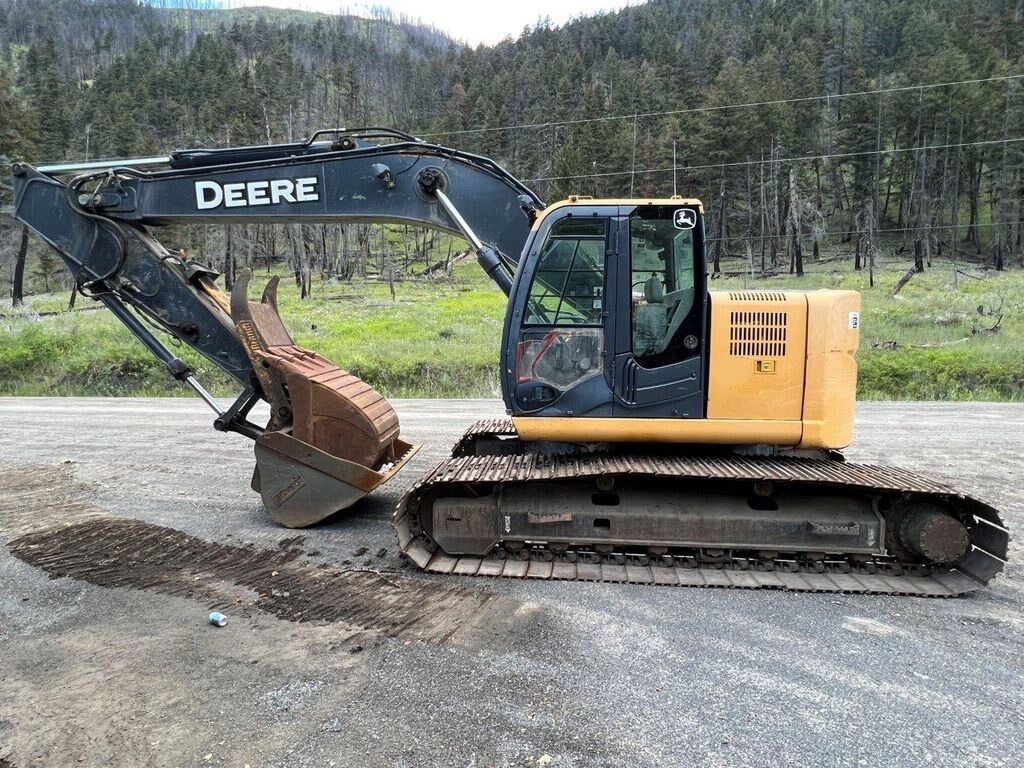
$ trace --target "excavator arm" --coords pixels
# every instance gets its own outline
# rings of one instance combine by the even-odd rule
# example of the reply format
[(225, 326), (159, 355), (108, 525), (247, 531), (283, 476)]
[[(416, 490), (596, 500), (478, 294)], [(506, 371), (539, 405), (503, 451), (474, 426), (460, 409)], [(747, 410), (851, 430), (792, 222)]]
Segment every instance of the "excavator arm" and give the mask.
[[(482, 267), (507, 295), (511, 289), (513, 272), (542, 201), (492, 160), (427, 143), (391, 129), (368, 129), (320, 131), (309, 140), (292, 144), (175, 152), (166, 157), (34, 167), (14, 165), (15, 216), (57, 250), (81, 291), (104, 304), (168, 369), (171, 375), (189, 385), (216, 413), (215, 428), (242, 433), (255, 441), (257, 464), (252, 483), (277, 521), (289, 526), (306, 526), (348, 506), (391, 477), (416, 450), (399, 438), (398, 419), (388, 402), (365, 383), (314, 353), (297, 347), (278, 317), (275, 278), (257, 303), (247, 300), (248, 272), (241, 275), (229, 300), (214, 283), (217, 273), (166, 248), (152, 233), (163, 225), (187, 223), (403, 223), (460, 234), (472, 244)], [(196, 350), (238, 382), (242, 392), (226, 410), (197, 380), (193, 371), (162, 342), (153, 327)], [(252, 423), (247, 416), (259, 399), (270, 403), (271, 417), (265, 428)]]

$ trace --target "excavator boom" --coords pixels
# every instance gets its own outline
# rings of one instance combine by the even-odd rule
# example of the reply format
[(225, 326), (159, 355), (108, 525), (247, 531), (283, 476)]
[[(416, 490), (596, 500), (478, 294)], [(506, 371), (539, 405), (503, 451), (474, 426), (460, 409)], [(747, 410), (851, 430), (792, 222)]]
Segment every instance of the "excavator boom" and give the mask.
[[(275, 278), (257, 303), (248, 300), (249, 273), (241, 274), (229, 299), (214, 283), (217, 273), (165, 248), (153, 235), (161, 226), (176, 223), (393, 222), (435, 228), (468, 237), (484, 269), (506, 293), (512, 288), (512, 274), (536, 211), (544, 206), (537, 196), (491, 160), (426, 143), (394, 130), (372, 129), (320, 131), (308, 141), (294, 144), (175, 152), (163, 158), (33, 167), (18, 163), (14, 167), (15, 215), (57, 250), (74, 277), (78, 289), (107, 306), (138, 339), (216, 412), (215, 428), (240, 433), (254, 439), (257, 464), (252, 483), (276, 521), (288, 526), (308, 526), (358, 500), (395, 474), (417, 450), (400, 439), (398, 419), (388, 401), (359, 378), (294, 343), (277, 314)], [(153, 331), (154, 327), (197, 351), (238, 382), (242, 389), (232, 406), (224, 409)], [(250, 410), (261, 398), (271, 405), (270, 423), (261, 427), (248, 420)]]

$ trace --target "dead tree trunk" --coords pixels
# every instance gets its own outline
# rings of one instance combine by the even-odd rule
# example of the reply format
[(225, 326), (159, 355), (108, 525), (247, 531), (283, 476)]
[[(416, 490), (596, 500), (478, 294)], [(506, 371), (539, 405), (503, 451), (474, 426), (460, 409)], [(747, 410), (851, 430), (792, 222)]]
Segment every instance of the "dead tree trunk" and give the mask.
[(233, 228), (232, 225), (225, 226), (225, 241), (223, 261), (223, 269), (225, 288), (229, 293), (233, 287), (234, 283), (235, 268)]
[(793, 247), (794, 269), (797, 276), (804, 276), (802, 249), (800, 240), (801, 216), (801, 203), (798, 196), (795, 171), (791, 167), (789, 175), (789, 207), (791, 235)]
[[(884, 221), (888, 211), (892, 188), (893, 171), (895, 163), (895, 159), (891, 155), (889, 163), (889, 169), (887, 177), (887, 182), (885, 200), (878, 214), (878, 222)], [(892, 145), (894, 148), (898, 146), (899, 128), (895, 131)]]
[(748, 159), (748, 163), (746, 168), (747, 176), (747, 221), (746, 240), (748, 255), (751, 256), (751, 243), (754, 236), (753, 223), (753, 212), (754, 204), (751, 165)]
[(760, 269), (762, 276), (765, 272), (766, 266), (766, 253), (767, 239), (766, 234), (768, 227), (766, 226), (767, 216), (767, 211), (765, 191), (764, 168), (763, 155), (759, 171), (760, 219)]
[(992, 219), (995, 223), (997, 242), (997, 259), (996, 268), (1000, 271), (1004, 270), (1006, 256), (1012, 258), (1013, 238), (1014, 192), (1011, 184), (1012, 174), (1008, 171), (1011, 164), (1008, 144), (1010, 123), (1016, 121), (1012, 119), (1011, 100), (1010, 96), (1013, 85), (1009, 80), (1006, 86), (1003, 133), (1002, 165), (999, 182), (1000, 198), (998, 208), (992, 207)]
[(953, 185), (950, 228), (951, 257), (953, 264), (953, 272), (954, 288), (957, 288), (957, 263), (959, 248), (959, 229), (961, 168), (964, 121), (961, 117), (959, 132), (958, 145), (956, 149), (955, 168), (953, 175)]
[(916, 214), (914, 218), (914, 271), (919, 272), (924, 272), (924, 245), (923, 241), (924, 233), (923, 226), (925, 199), (925, 193), (926, 159), (924, 151), (920, 151), (915, 154), (915, 170), (917, 170), (917, 179), (920, 184), (920, 191), (917, 196), (916, 209)]
[(891, 293), (891, 297), (896, 297), (905, 285), (907, 284), (917, 271), (912, 268), (905, 273), (898, 282)]
[(300, 292), (300, 299), (306, 299), (309, 294), (310, 281), (309, 276), (310, 270), (304, 235), (301, 224), (290, 224), (287, 228), (289, 242), (292, 247), (293, 268), (296, 285)]
[(781, 156), (781, 145), (773, 139), (772, 143), (770, 172), (772, 196), (769, 209), (770, 213), (769, 224), (771, 231), (770, 254), (770, 265), (773, 272), (778, 266), (779, 252), (781, 248), (782, 229), (785, 223), (783, 219), (779, 219), (780, 203), (779, 180), (779, 160)]
[(16, 307), (23, 305), (24, 287), (24, 275), (28, 244), (28, 234), (27, 227), (22, 226), (20, 241), (16, 257), (12, 285), (12, 306)]
[(719, 209), (716, 238), (713, 253), (713, 271), (712, 275), (716, 277), (721, 275), (721, 255), (725, 234), (726, 196), (725, 180), (724, 169), (723, 170), (720, 183), (719, 202)]
[(968, 180), (969, 222), (965, 241), (976, 244), (978, 254), (981, 252), (981, 242), (978, 233), (979, 216), (983, 159), (979, 159), (976, 164), (972, 159), (969, 168)]

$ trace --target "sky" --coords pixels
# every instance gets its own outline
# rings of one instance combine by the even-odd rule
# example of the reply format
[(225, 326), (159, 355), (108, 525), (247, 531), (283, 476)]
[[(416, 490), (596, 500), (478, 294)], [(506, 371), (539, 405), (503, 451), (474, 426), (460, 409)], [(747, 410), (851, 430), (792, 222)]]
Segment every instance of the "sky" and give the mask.
[(558, 26), (575, 17), (609, 11), (636, 4), (642, 0), (541, 0), (478, 0), (474, 2), (434, 0), (380, 0), (373, 2), (362, 0), (229, 0), (224, 4), (230, 7), (247, 6), (269, 6), (332, 13), (342, 12), (369, 17), (372, 7), (388, 7), (396, 17), (404, 16), (411, 20), (418, 19), (443, 31), (453, 38), (473, 44), (493, 44), (508, 36), (517, 37), (525, 26), (532, 26), (540, 19), (549, 17), (553, 25)]

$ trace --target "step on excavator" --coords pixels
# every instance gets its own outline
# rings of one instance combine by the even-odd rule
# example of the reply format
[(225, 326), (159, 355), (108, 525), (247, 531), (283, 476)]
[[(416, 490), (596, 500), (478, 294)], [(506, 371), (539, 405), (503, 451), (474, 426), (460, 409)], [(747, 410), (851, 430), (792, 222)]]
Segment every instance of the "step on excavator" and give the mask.
[[(995, 508), (952, 487), (902, 469), (846, 463), (839, 451), (852, 440), (861, 298), (855, 291), (707, 291), (703, 206), (695, 199), (593, 199), (576, 196), (549, 206), (493, 160), (423, 141), (390, 128), (324, 130), (297, 144), (177, 151), (164, 157), (41, 166), (13, 165), (16, 217), (58, 251), (81, 292), (107, 306), (138, 339), (216, 412), (215, 429), (243, 434), (256, 444), (252, 484), (276, 523), (306, 527), (349, 507), (395, 475), (417, 450), (401, 439), (398, 418), (389, 402), (364, 381), (294, 342), (278, 315), (275, 278), (256, 302), (248, 297), (250, 274), (243, 271), (228, 298), (214, 283), (218, 273), (162, 246), (153, 233), (172, 223), (401, 223), (444, 230), (464, 237), (508, 300), (500, 349), (500, 374), (507, 419), (481, 421), (469, 428), (451, 455), (404, 494), (393, 519), (401, 550), (424, 571), (446, 574), (936, 596), (967, 594), (989, 583), (1005, 565), (1009, 536)], [(153, 330), (191, 347), (238, 382), (240, 395), (224, 409)], [(261, 399), (271, 406), (267, 425), (254, 424), (248, 414)]]

